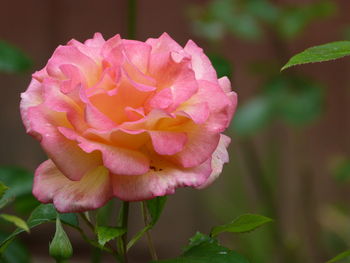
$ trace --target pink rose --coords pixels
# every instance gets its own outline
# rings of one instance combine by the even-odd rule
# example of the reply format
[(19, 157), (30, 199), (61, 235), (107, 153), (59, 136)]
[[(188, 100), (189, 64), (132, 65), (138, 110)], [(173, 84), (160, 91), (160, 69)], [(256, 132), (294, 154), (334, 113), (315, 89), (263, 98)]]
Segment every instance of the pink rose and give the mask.
[(42, 163), (35, 172), (33, 194), (43, 203), (53, 203), (60, 212), (75, 212), (99, 208), (114, 196), (126, 201), (143, 200), (174, 193), (176, 188), (188, 186), (198, 188), (206, 187), (221, 173), (223, 164), (229, 161), (226, 148), (231, 140), (221, 133), (228, 127), (236, 107), (237, 95), (231, 91), (230, 82), (226, 77), (218, 79), (216, 73), (207, 57), (199, 47), (191, 40), (183, 48), (165, 33), (159, 39), (149, 39), (144, 42), (121, 39), (119, 35), (105, 41), (100, 33), (96, 33), (94, 38), (82, 43), (72, 39), (67, 45), (58, 47), (44, 68), (34, 74), (28, 89), (23, 93), (20, 107), (23, 121), (28, 133), (38, 139), (50, 159)]

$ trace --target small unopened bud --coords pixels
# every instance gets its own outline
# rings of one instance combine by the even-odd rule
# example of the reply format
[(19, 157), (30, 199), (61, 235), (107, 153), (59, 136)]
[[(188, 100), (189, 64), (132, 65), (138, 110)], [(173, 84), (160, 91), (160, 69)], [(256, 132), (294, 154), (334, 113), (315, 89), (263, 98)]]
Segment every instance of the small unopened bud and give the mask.
[(62, 226), (60, 219), (57, 216), (56, 223), (56, 231), (53, 239), (51, 243), (50, 242), (49, 250), (50, 256), (52, 256), (58, 262), (62, 262), (71, 257), (73, 253), (73, 249), (69, 239)]

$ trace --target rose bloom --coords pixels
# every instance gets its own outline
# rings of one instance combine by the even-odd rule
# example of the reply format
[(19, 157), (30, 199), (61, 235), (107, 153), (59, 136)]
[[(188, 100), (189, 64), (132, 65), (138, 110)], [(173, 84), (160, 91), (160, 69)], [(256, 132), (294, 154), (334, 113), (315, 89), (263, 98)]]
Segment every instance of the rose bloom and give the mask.
[(189, 40), (183, 48), (166, 33), (156, 39), (150, 38), (144, 42), (124, 39), (117, 35), (107, 41), (97, 32), (93, 38), (81, 43), (73, 39), (66, 45), (58, 47), (43, 69), (34, 73), (29, 87), (21, 96), (21, 114), (27, 132), (38, 140), (49, 158), (38, 167), (35, 172), (33, 191), (34, 196), (43, 203), (53, 203), (59, 212), (76, 212), (99, 208), (114, 196), (125, 201), (136, 201), (149, 199), (174, 193), (177, 187), (187, 187), (202, 188), (212, 183), (221, 172), (224, 163), (228, 162), (228, 154), (226, 149), (230, 142), (229, 138), (221, 133), (228, 127), (236, 107), (237, 99), (236, 93), (232, 92), (229, 79), (225, 77), (218, 79), (215, 71), (208, 58), (194, 42)]

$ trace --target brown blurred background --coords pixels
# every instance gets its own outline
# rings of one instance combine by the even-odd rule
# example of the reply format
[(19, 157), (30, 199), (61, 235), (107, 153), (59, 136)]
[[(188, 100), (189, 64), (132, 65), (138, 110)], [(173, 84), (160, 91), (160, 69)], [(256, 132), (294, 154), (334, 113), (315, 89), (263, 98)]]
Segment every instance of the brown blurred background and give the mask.
[[(291, 251), (300, 250), (299, 262), (310, 262), (319, 263), (331, 256), (332, 250), (324, 249), (321, 234), (328, 221), (322, 215), (329, 205), (339, 202), (345, 203), (345, 207), (349, 210), (349, 184), (337, 184), (331, 174), (332, 160), (338, 156), (350, 156), (350, 93), (349, 89), (350, 75), (350, 59), (345, 59), (325, 64), (306, 65), (280, 74), (299, 72), (312, 77), (326, 86), (325, 90), (326, 98), (323, 116), (311, 125), (299, 130), (293, 130), (277, 121), (271, 128), (263, 131), (249, 139), (249, 145), (253, 145), (259, 158), (264, 159), (264, 152), (268, 143), (275, 142), (279, 147), (278, 183), (274, 186), (276, 191), (273, 197), (277, 210), (279, 235), (283, 236)], [(82, 42), (97, 32), (101, 32), (106, 39), (118, 33), (126, 35), (126, 0), (108, 0), (95, 1), (89, 0), (26, 0), (1, 0), (0, 11), (0, 39), (5, 40), (17, 46), (29, 55), (34, 61), (33, 71), (42, 68), (56, 47), (74, 38)], [(220, 179), (208, 189), (200, 191), (185, 189), (178, 190), (176, 195), (170, 197), (160, 221), (153, 232), (155, 242), (160, 258), (169, 258), (178, 255), (190, 236), (197, 230), (207, 233), (212, 225), (223, 223), (242, 212), (261, 212), (260, 207), (263, 199), (256, 188), (253, 177), (247, 175), (251, 170), (250, 156), (244, 149), (246, 141), (235, 138), (235, 132), (228, 131), (234, 142), (230, 145), (231, 163), (227, 165)], [(1, 91), (0, 96), (0, 164), (22, 166), (32, 171), (46, 158), (36, 141), (26, 134), (20, 120), (19, 105), (20, 93), (25, 90), (30, 80), (30, 72), (22, 74), (0, 74)], [(192, 30), (190, 18), (187, 14), (189, 4), (203, 4), (209, 1), (162, 0), (139, 0), (138, 7), (137, 38), (143, 41), (149, 37), (157, 37), (164, 32), (168, 32), (178, 43), (185, 44), (188, 39), (194, 39), (205, 51), (211, 48), (209, 42), (195, 35)], [(227, 35), (222, 43), (222, 54), (234, 64), (232, 83), (234, 89), (239, 95), (239, 106), (259, 92), (260, 77), (251, 74), (248, 68), (252, 60), (262, 60), (277, 56), (274, 42), (269, 36), (259, 41), (246, 41)], [(310, 46), (343, 39), (340, 29), (344, 24), (350, 24), (350, 0), (337, 0), (338, 11), (328, 18), (311, 23), (298, 39), (289, 42), (285, 47), (286, 53), (280, 58), (284, 63), (294, 54)], [(54, 228), (37, 228), (30, 236), (24, 236), (24, 241), (33, 253), (33, 262), (54, 262), (48, 256), (48, 242), (52, 237)], [(79, 236), (75, 236), (73, 242), (76, 257), (71, 262), (86, 262), (91, 250), (83, 242)], [(131, 250), (131, 262), (144, 262), (148, 255), (146, 244), (142, 242)], [(134, 232), (141, 226), (138, 209), (135, 204), (131, 216)], [(305, 4), (315, 2), (310, 0), (280, 0), (277, 4)], [(236, 248), (240, 242), (228, 235), (223, 240), (230, 246)], [(243, 197), (237, 196), (233, 198), (234, 194), (243, 192)], [(254, 239), (254, 232), (247, 238)]]

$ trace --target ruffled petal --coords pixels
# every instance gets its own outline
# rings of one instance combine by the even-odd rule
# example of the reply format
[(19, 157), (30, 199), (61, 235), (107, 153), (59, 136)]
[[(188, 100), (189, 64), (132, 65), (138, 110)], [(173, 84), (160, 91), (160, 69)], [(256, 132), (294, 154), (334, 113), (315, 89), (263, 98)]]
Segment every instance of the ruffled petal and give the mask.
[(194, 123), (199, 124), (204, 124), (207, 120), (210, 114), (210, 112), (209, 107), (207, 102), (203, 102), (194, 104), (185, 103), (178, 108), (175, 114), (178, 115), (185, 116), (191, 119)]
[(207, 127), (202, 125), (195, 125), (192, 123), (183, 131), (186, 132), (188, 140), (183, 150), (176, 154), (166, 157), (166, 158), (179, 165), (186, 168), (193, 167), (201, 164), (210, 158), (212, 154), (215, 150), (219, 142), (220, 137), (220, 133), (214, 133), (209, 131)]
[(125, 148), (109, 145), (106, 144), (88, 140), (77, 134), (73, 130), (59, 126), (58, 130), (68, 139), (77, 141), (80, 148), (84, 150), (87, 153), (92, 153), (95, 151), (101, 152), (104, 165), (114, 174), (131, 175), (139, 175), (148, 172), (149, 168), (149, 160), (146, 155), (140, 152)]
[(231, 141), (231, 140), (228, 136), (221, 134), (220, 140), (218, 146), (214, 152), (212, 156), (211, 164), (212, 172), (206, 182), (198, 187), (196, 188), (201, 189), (202, 189), (208, 186), (214, 182), (221, 173), (223, 168), (224, 164), (229, 162), (229, 156), (227, 151), (227, 147), (228, 147)]
[(97, 32), (96, 32), (91, 40), (90, 38), (83, 43), (89, 47), (96, 48), (102, 49), (101, 48), (105, 42), (106, 42), (101, 33)]
[(95, 33), (94, 38), (87, 41), (84, 44), (74, 39), (68, 42), (68, 45), (76, 47), (80, 52), (93, 59), (97, 64), (101, 64), (102, 58), (100, 52), (101, 47), (102, 47), (105, 42), (101, 34)]
[(192, 67), (198, 80), (204, 80), (216, 83), (218, 82), (217, 77), (216, 71), (214, 69), (208, 57), (203, 53), (203, 49), (199, 47), (191, 40), (189, 40), (184, 48), (185, 52), (189, 53), (191, 56)]
[(199, 88), (197, 93), (189, 99), (186, 103), (191, 104), (195, 104), (205, 102), (207, 103), (210, 111), (210, 115), (208, 119), (207, 124), (208, 128), (213, 132), (217, 132), (218, 133), (224, 131), (228, 126), (233, 116), (233, 114), (237, 104), (237, 96), (235, 92), (225, 93), (219, 85), (206, 81), (198, 81), (199, 85)]
[(163, 33), (158, 39), (152, 38), (146, 39), (146, 43), (150, 45), (152, 48), (149, 64), (149, 74), (154, 75), (163, 70), (161, 69), (166, 68), (166, 67), (168, 63), (171, 58), (171, 52), (177, 51), (179, 52), (183, 50), (181, 46), (168, 35), (167, 33)]
[(150, 38), (146, 40), (146, 43), (150, 45), (152, 48), (152, 53), (172, 52), (173, 51), (181, 51), (182, 49), (182, 47), (173, 39), (165, 32), (158, 38)]
[[(154, 96), (150, 98), (149, 102), (145, 106), (147, 110), (153, 107), (165, 109), (164, 106), (168, 105), (166, 109), (170, 112), (174, 111), (177, 107), (193, 96), (198, 90), (198, 85), (194, 72), (191, 68), (190, 64), (190, 60), (186, 59), (179, 62), (175, 62), (171, 57), (165, 67), (153, 76), (157, 80), (157, 84), (158, 92)], [(160, 103), (163, 99), (164, 103)], [(157, 106), (161, 104), (161, 107)]]
[(225, 93), (228, 93), (232, 91), (231, 84), (231, 83), (227, 76), (223, 77), (219, 79), (218, 80), (220, 86)]
[(32, 107), (36, 106), (42, 103), (43, 102), (42, 91), (43, 90), (41, 82), (40, 82), (35, 78), (33, 78), (30, 83), (28, 88), (25, 92), (21, 93), (21, 99), (20, 106), (21, 116), (25, 127), (28, 133), (31, 129), (30, 120), (28, 116), (28, 109)]
[(164, 195), (174, 194), (177, 187), (197, 187), (204, 183), (211, 173), (210, 160), (194, 168), (180, 168), (168, 162), (160, 160), (159, 156), (154, 162), (151, 170), (144, 175), (134, 176), (112, 175), (113, 192), (115, 196), (125, 201), (134, 201), (145, 200)]
[(149, 63), (150, 56), (152, 48), (149, 44), (140, 41), (130, 40), (123, 40), (123, 45), (125, 53), (129, 61), (143, 73), (145, 73), (148, 71)]
[(122, 53), (120, 49), (118, 49), (118, 47), (122, 42), (121, 38), (119, 34), (118, 34), (113, 37), (107, 40), (103, 45), (100, 52), (101, 55), (105, 60), (106, 61), (112, 65), (120, 65), (122, 62), (122, 57), (123, 59)]
[(90, 127), (102, 130), (108, 130), (112, 129), (118, 125), (110, 119), (91, 104), (86, 104), (85, 109), (85, 115), (84, 113), (86, 123), (87, 123)]
[(159, 154), (162, 155), (173, 155), (183, 150), (184, 147), (187, 141), (187, 137), (186, 133), (181, 132), (177, 132), (155, 131), (150, 131), (149, 133), (151, 137), (153, 146), (155, 151)]
[(63, 113), (55, 112), (50, 110), (42, 105), (29, 108), (27, 112), (27, 122), (28, 120), (27, 132), (35, 137), (40, 141), (43, 148), (56, 165), (60, 171), (72, 180), (80, 180), (84, 174), (92, 168), (102, 164), (102, 161), (99, 153), (93, 153), (89, 154), (80, 149), (77, 143), (66, 138), (57, 130), (57, 126), (64, 126), (69, 124)]
[(82, 106), (80, 102), (77, 103), (72, 99), (68, 96), (62, 93), (59, 88), (59, 84), (55, 79), (46, 78), (43, 83), (43, 87), (44, 105), (49, 109), (58, 112), (66, 113), (67, 118), (71, 125), (77, 129), (77, 130), (81, 131), (86, 130), (87, 126), (83, 119), (83, 113)]
[(77, 67), (83, 74), (89, 86), (97, 82), (101, 72), (101, 68), (96, 63), (93, 59), (81, 52), (77, 47), (71, 45), (69, 46), (59, 46), (55, 51), (53, 55), (48, 62), (46, 69), (50, 76), (59, 79), (64, 79), (64, 76), (60, 68), (61, 65), (67, 64), (71, 64)]
[(47, 203), (53, 202), (57, 210), (62, 213), (71, 212), (79, 212), (96, 209), (104, 205), (112, 196), (112, 191), (109, 173), (105, 167), (99, 166), (87, 172), (80, 181), (72, 181), (66, 178), (57, 168), (51, 160), (47, 160), (39, 166), (35, 172), (33, 190), (33, 194), (40, 202)]

